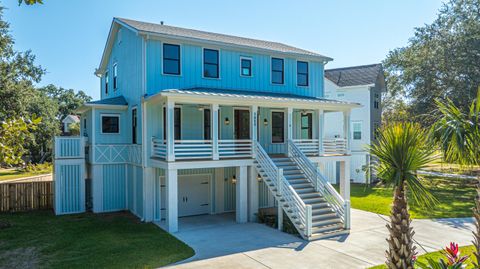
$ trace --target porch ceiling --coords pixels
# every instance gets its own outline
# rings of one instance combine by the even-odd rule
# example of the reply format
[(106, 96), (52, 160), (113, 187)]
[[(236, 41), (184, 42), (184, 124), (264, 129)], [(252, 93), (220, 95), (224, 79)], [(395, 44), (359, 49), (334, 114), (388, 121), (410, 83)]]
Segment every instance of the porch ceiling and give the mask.
[(167, 89), (146, 98), (147, 101), (154, 99), (162, 98), (184, 103), (201, 103), (210, 104), (214, 103), (226, 105), (249, 105), (268, 106), (283, 107), (306, 108), (322, 108), (328, 110), (344, 110), (361, 107), (359, 103), (348, 102), (335, 100), (288, 94), (233, 90), (205, 88), (191, 88), (189, 89)]

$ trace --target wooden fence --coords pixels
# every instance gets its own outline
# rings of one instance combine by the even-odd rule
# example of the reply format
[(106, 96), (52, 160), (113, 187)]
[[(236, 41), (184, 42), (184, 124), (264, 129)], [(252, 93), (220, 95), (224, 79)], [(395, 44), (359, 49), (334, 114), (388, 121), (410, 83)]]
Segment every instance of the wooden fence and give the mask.
[(53, 200), (54, 196), (53, 187), (53, 181), (36, 181), (32, 182), (16, 182), (0, 183), (0, 212), (13, 212), (53, 208)]

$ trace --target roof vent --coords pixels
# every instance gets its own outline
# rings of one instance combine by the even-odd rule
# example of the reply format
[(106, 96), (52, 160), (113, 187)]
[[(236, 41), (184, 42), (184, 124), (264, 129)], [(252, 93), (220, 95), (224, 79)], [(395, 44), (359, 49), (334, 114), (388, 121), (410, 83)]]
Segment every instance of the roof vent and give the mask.
[(160, 24), (163, 25), (164, 25), (164, 21), (160, 21)]

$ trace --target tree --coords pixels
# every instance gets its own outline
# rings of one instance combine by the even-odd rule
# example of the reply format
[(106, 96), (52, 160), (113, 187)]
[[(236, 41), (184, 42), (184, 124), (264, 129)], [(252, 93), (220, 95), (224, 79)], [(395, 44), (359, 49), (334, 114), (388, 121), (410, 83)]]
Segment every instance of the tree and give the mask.
[(0, 165), (5, 166), (16, 166), (24, 163), (22, 158), (25, 153), (25, 148), (24, 146), (28, 139), (32, 139), (31, 135), (31, 131), (36, 129), (38, 125), (41, 121), (41, 119), (34, 116), (32, 121), (26, 120), (22, 118), (16, 118), (8, 119), (1, 123), (0, 134)]
[[(398, 95), (403, 95), (408, 101), (410, 114), (419, 116), (430, 115), (436, 108), (434, 100), (439, 99), (444, 100), (448, 98), (462, 110), (468, 108), (470, 100), (475, 97), (476, 90), (480, 83), (480, 0), (449, 0), (439, 11), (437, 19), (431, 24), (416, 28), (414, 36), (409, 40), (409, 44), (405, 47), (395, 49), (389, 53), (383, 64), (387, 73), (387, 86), (388, 90), (402, 88), (405, 92), (397, 91)], [(420, 117), (420, 121), (425, 125), (432, 123), (432, 117)]]
[(71, 123), (69, 127), (70, 135), (75, 136), (81, 135), (80, 134), (80, 124), (78, 123)]
[(375, 167), (378, 176), (387, 186), (392, 186), (394, 191), (392, 208), (390, 218), (390, 222), (387, 226), (390, 235), (387, 240), (389, 247), (386, 263), (389, 269), (394, 269), (398, 268), (407, 269), (413, 268), (414, 256), (416, 254), (412, 239), (413, 235), (413, 229), (410, 225), (410, 216), (408, 211), (407, 194), (408, 189), (415, 202), (421, 205), (431, 205), (436, 200), (422, 184), (422, 179), (418, 177), (416, 171), (423, 168), (434, 159), (433, 151), (434, 149), (425, 138), (428, 134), (418, 124), (406, 123), (394, 123), (385, 125), (380, 132), (378, 142), (370, 146), (369, 151), (377, 160)]
[[(480, 165), (480, 86), (477, 92), (477, 98), (472, 101), (468, 109), (464, 110), (456, 106), (452, 100), (448, 99), (445, 102), (439, 99), (435, 100), (439, 111), (436, 123), (432, 127), (434, 135), (434, 140), (440, 144), (445, 160), (449, 162), (462, 164), (467, 166)], [(475, 254), (477, 262), (477, 266), (480, 265), (480, 177), (477, 192), (477, 196), (475, 200), (476, 207), (473, 209), (474, 217), (476, 221), (476, 229), (474, 232), (475, 240), (473, 242), (476, 248)]]
[(43, 0), (19, 0), (19, 5), (22, 5), (20, 4), (25, 3), (27, 5), (42, 4), (43, 4)]
[(59, 104), (57, 118), (62, 121), (66, 116), (71, 114), (75, 114), (75, 110), (82, 106), (86, 102), (91, 101), (92, 98), (86, 94), (82, 91), (75, 92), (73, 89), (65, 89), (61, 87), (57, 87), (51, 84), (46, 86), (38, 89)]

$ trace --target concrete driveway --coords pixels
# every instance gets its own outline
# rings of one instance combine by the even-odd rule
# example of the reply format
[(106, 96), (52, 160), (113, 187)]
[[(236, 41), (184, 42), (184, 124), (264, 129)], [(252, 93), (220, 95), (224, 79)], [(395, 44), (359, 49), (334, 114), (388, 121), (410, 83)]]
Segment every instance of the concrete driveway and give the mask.
[[(195, 249), (196, 253), (194, 257), (172, 266), (176, 268), (323, 268), (365, 268), (384, 263), (387, 244), (385, 240), (388, 234), (385, 224), (387, 217), (373, 213), (352, 209), (352, 229), (350, 235), (334, 238), (308, 242), (294, 236), (280, 232), (261, 224), (252, 223), (238, 224), (234, 223), (234, 215), (225, 215), (205, 216), (184, 218), (180, 220), (180, 232), (174, 235)], [(469, 245), (472, 239), (473, 219), (460, 219), (415, 220), (413, 224), (416, 232), (414, 238), (417, 242), (417, 250), (421, 253), (439, 250), (452, 240), (462, 245)]]

